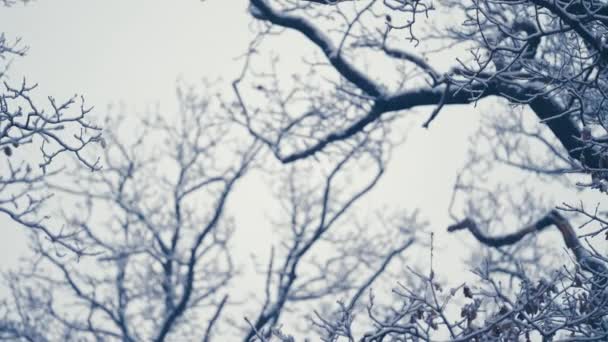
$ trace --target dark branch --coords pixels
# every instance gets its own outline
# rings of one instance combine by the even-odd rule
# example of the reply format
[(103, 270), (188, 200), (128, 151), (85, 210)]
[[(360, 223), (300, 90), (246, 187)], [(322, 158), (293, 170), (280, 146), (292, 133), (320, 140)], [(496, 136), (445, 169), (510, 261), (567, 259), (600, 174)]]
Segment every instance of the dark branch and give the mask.
[(469, 218), (448, 227), (448, 232), (452, 232), (465, 229), (468, 229), (475, 238), (483, 244), (490, 247), (499, 248), (517, 243), (529, 234), (540, 232), (551, 226), (556, 226), (561, 234), (566, 246), (574, 253), (578, 262), (586, 269), (596, 274), (608, 275), (608, 268), (605, 263), (592, 257), (590, 252), (581, 244), (573, 228), (567, 219), (556, 210), (552, 210), (538, 221), (515, 232), (500, 236), (489, 236), (480, 230), (476, 222)]

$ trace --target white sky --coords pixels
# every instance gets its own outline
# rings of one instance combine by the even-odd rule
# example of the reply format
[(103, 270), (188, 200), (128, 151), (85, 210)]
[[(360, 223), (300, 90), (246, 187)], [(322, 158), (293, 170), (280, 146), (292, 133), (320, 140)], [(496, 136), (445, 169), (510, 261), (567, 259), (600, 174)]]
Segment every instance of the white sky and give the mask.
[(195, 0), (173, 1), (119, 1), (59, 0), (55, 1), (37, 1), (29, 5), (0, 10), (1, 28), (11, 36), (20, 36), (30, 48), (27, 58), (17, 61), (13, 68), (12, 75), (24, 75), (33, 80), (37, 80), (47, 93), (66, 96), (76, 92), (85, 94), (90, 103), (95, 103), (101, 111), (109, 101), (122, 101), (135, 105), (174, 101), (174, 87), (176, 78), (181, 75), (192, 82), (205, 75), (213, 78), (234, 70), (233, 57), (243, 50), (248, 39), (246, 7), (244, 1), (211, 1), (204, 3)]

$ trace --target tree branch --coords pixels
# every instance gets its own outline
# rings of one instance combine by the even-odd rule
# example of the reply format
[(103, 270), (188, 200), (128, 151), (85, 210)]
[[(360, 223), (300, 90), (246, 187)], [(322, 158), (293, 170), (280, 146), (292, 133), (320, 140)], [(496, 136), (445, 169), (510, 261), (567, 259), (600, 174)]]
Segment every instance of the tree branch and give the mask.
[(483, 244), (490, 247), (498, 248), (515, 244), (529, 234), (542, 231), (551, 226), (556, 226), (560, 232), (566, 245), (574, 254), (579, 264), (588, 270), (596, 274), (608, 275), (608, 267), (602, 262), (592, 257), (591, 254), (580, 242), (573, 228), (567, 219), (556, 210), (551, 210), (550, 212), (534, 223), (515, 232), (499, 236), (489, 236), (480, 230), (476, 222), (469, 218), (448, 227), (448, 232), (452, 232), (465, 229), (468, 229), (475, 238)]

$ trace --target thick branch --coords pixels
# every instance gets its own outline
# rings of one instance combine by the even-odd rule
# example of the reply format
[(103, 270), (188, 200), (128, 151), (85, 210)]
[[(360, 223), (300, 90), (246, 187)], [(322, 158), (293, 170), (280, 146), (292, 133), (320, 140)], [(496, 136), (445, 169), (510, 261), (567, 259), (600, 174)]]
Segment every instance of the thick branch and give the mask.
[[(385, 113), (395, 111), (411, 109), (420, 106), (434, 105), (441, 102), (443, 97), (446, 104), (469, 104), (477, 100), (467, 91), (450, 90), (448, 94), (443, 89), (427, 87), (398, 93), (383, 99), (376, 100), (370, 111), (365, 115), (344, 129), (331, 133), (311, 146), (305, 149), (287, 156), (277, 156), (284, 163), (288, 163), (309, 157), (322, 150), (328, 145), (334, 142), (345, 140), (364, 130), (367, 126), (376, 121)], [(486, 91), (482, 97), (492, 95), (493, 91)]]
[[(594, 169), (600, 167), (600, 157), (584, 146), (580, 138), (580, 129), (568, 114), (563, 114), (568, 110), (557, 101), (544, 94), (546, 90), (546, 84), (517, 84), (503, 82), (485, 75), (478, 75), (488, 77), (489, 83), (467, 85), (465, 89), (457, 87), (445, 93), (437, 87), (421, 88), (391, 95), (382, 93), (380, 86), (344, 59), (328, 37), (305, 18), (282, 13), (274, 9), (265, 0), (251, 0), (254, 14), (260, 19), (269, 21), (273, 24), (295, 30), (303, 34), (323, 51), (334, 68), (345, 78), (367, 94), (375, 98), (374, 104), (368, 113), (344, 129), (333, 132), (309, 147), (285, 156), (276, 150), (277, 157), (284, 163), (288, 163), (311, 156), (322, 150), (331, 143), (347, 139), (362, 131), (370, 124), (376, 121), (386, 112), (411, 109), (417, 106), (444, 104), (469, 104), (490, 95), (494, 95), (506, 98), (511, 101), (528, 104), (541, 121), (545, 123), (573, 159), (578, 160), (583, 166)], [(325, 0), (309, 1), (326, 4)], [(393, 57), (399, 54), (395, 51)]]
[(566, 245), (574, 254), (579, 264), (588, 270), (596, 274), (608, 275), (608, 267), (602, 262), (592, 257), (588, 250), (583, 247), (569, 221), (556, 210), (552, 210), (538, 221), (515, 232), (500, 236), (490, 236), (481, 231), (475, 221), (468, 218), (447, 228), (448, 232), (452, 232), (465, 229), (468, 229), (476, 239), (485, 245), (496, 248), (515, 244), (529, 234), (542, 231), (551, 226), (556, 226), (560, 232)]
[(448, 227), (448, 232), (452, 232), (464, 229), (468, 229), (476, 239), (485, 245), (492, 247), (497, 248), (514, 244), (518, 242), (530, 233), (539, 232), (554, 224), (554, 219), (552, 215), (553, 211), (538, 221), (517, 231), (516, 232), (500, 236), (489, 236), (480, 230), (476, 222), (469, 218), (467, 218), (460, 222)]
[[(334, 68), (346, 79), (358, 87), (368, 95), (374, 97), (382, 96), (382, 93), (379, 86), (344, 58), (328, 37), (320, 30), (303, 18), (291, 15), (280, 13), (276, 11), (264, 0), (251, 0), (251, 4), (255, 7), (252, 11), (253, 15), (259, 19), (266, 20), (276, 25), (296, 30), (304, 35), (322, 50)], [(312, 1), (319, 3), (326, 3), (326, 1)]]
[(569, 115), (558, 115), (563, 112), (567, 111), (555, 101), (545, 97), (539, 97), (530, 102), (530, 107), (535, 113), (550, 129), (554, 135), (568, 152), (569, 156), (578, 161), (584, 166), (591, 168), (600, 168), (600, 156), (584, 146), (584, 143), (579, 139), (581, 136), (581, 131)]

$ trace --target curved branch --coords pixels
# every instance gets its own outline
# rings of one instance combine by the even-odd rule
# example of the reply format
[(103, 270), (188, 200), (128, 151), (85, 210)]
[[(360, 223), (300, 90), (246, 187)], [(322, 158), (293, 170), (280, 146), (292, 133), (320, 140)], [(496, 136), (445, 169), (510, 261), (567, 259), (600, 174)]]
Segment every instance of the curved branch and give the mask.
[[(264, 0), (251, 0), (251, 4), (254, 6), (252, 13), (256, 18), (268, 21), (273, 24), (284, 27), (296, 30), (304, 35), (312, 42), (320, 48), (327, 57), (332, 66), (346, 79), (358, 87), (368, 95), (374, 97), (378, 97), (382, 95), (381, 87), (378, 85), (344, 58), (343, 56), (327, 36), (304, 18), (280, 13), (276, 11)], [(327, 3), (327, 1), (313, 1), (319, 3)]]
[(448, 232), (452, 232), (465, 229), (468, 229), (475, 238), (483, 244), (490, 247), (498, 248), (515, 244), (529, 234), (542, 231), (551, 226), (557, 227), (561, 234), (566, 246), (572, 251), (575, 256), (578, 263), (590, 272), (604, 276), (608, 276), (608, 266), (604, 263), (592, 257), (591, 253), (581, 244), (573, 228), (567, 219), (556, 210), (551, 210), (550, 212), (534, 223), (515, 232), (499, 236), (490, 236), (481, 231), (475, 221), (469, 218), (448, 227)]

